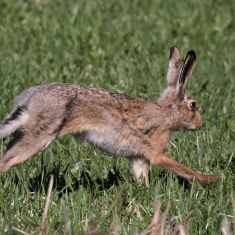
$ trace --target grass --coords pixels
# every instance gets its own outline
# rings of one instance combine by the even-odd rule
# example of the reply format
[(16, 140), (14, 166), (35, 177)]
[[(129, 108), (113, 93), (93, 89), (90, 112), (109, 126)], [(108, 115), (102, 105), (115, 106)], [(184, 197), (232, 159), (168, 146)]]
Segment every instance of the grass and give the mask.
[[(235, 51), (234, 47), (235, 37), (235, 24), (233, 14), (235, 10), (234, 0), (223, 1), (217, 0), (202, 1), (118, 0), (91, 1), (57, 0), (26, 1), (2, 0), (0, 4), (0, 117), (3, 118), (10, 109), (13, 98), (24, 89), (33, 85), (54, 82), (69, 82), (105, 88), (135, 96), (139, 96), (149, 99), (156, 99), (165, 85), (164, 79), (168, 61), (169, 48), (175, 44), (184, 53), (189, 49), (195, 49), (198, 56), (198, 64), (188, 88), (188, 93), (197, 99), (201, 107), (205, 124), (202, 130), (195, 132), (180, 132), (175, 134), (170, 150), (174, 158), (192, 168), (211, 174), (222, 175), (221, 181), (205, 188), (196, 183), (190, 185), (178, 179), (175, 175), (158, 168), (152, 168), (150, 187), (134, 182), (128, 168), (128, 160), (121, 158), (113, 158), (89, 145), (79, 143), (70, 137), (55, 141), (48, 149), (41, 153), (31, 161), (19, 166), (0, 176), (0, 234), (18, 234), (11, 230), (11, 226), (16, 226), (24, 230), (31, 231), (40, 224), (50, 175), (55, 177), (53, 196), (49, 213), (49, 231), (62, 231), (64, 222), (61, 201), (65, 201), (72, 227), (74, 233), (89, 230), (89, 221), (94, 221), (99, 230), (107, 230), (118, 220), (123, 234), (131, 234), (138, 230), (143, 230), (150, 221), (154, 211), (154, 199), (160, 200), (165, 208), (170, 201), (169, 213), (175, 215), (179, 223), (192, 211), (189, 227), (190, 234), (219, 234), (219, 229), (223, 216), (232, 217), (231, 199), (233, 196), (235, 164), (234, 156), (235, 148)], [(4, 146), (3, 140), (0, 146), (3, 152)]]

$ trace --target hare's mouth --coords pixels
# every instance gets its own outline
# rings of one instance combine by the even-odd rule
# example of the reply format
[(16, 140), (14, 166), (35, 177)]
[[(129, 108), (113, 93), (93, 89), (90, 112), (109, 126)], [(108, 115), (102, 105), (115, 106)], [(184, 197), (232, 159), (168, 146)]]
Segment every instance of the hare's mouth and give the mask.
[(197, 130), (202, 128), (202, 125), (201, 124), (199, 125), (194, 124), (186, 122), (184, 122), (184, 129), (189, 130), (193, 130), (191, 131)]

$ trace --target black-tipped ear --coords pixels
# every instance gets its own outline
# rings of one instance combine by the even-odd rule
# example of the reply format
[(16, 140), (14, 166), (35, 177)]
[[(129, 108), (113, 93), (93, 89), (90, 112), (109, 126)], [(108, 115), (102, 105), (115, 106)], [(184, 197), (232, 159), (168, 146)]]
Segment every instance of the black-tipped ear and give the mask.
[(192, 50), (191, 50), (187, 52), (186, 56), (182, 65), (178, 76), (177, 89), (177, 96), (181, 99), (184, 97), (187, 81), (190, 77), (192, 73), (195, 64), (196, 58), (196, 53)]
[(196, 60), (196, 55), (195, 51), (191, 50), (190, 49), (187, 54), (184, 61), (180, 71), (179, 78), (179, 82), (180, 84), (184, 84), (184, 83), (186, 79), (190, 74), (192, 70), (194, 63)]

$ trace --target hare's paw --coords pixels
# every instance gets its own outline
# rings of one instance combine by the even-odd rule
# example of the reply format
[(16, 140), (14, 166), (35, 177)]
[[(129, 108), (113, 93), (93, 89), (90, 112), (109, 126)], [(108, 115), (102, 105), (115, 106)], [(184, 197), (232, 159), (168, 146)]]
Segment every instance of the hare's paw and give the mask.
[(217, 182), (221, 177), (219, 176), (205, 175), (201, 175), (197, 177), (197, 180), (203, 185), (207, 185), (211, 183)]
[(1, 173), (5, 172), (9, 169), (3, 161), (0, 161), (0, 173)]
[(144, 182), (147, 187), (149, 184), (149, 162), (144, 159), (136, 158), (138, 159), (132, 159), (131, 162), (130, 162), (134, 177), (139, 181), (139, 180), (144, 179)]

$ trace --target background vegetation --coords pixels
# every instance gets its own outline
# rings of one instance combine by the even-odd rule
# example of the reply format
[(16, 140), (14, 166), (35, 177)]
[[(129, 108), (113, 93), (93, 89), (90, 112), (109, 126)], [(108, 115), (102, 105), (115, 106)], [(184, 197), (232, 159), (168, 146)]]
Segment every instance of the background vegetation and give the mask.
[[(128, 160), (121, 158), (116, 159), (87, 144), (80, 145), (74, 138), (69, 137), (55, 141), (50, 147), (32, 160), (5, 173), (0, 175), (0, 234), (17, 234), (10, 229), (12, 225), (31, 232), (40, 224), (50, 173), (55, 175), (54, 194), (49, 214), (49, 224), (51, 231), (61, 231), (63, 224), (61, 201), (65, 201), (68, 211), (68, 215), (75, 233), (89, 229), (89, 221), (93, 221), (98, 229), (105, 231), (117, 221), (123, 234), (131, 234), (146, 227), (153, 213), (153, 202), (157, 198), (166, 206), (170, 202), (170, 214), (176, 215), (176, 220), (180, 222), (192, 211), (189, 229), (190, 234), (219, 234), (220, 223), (223, 215), (232, 216), (231, 201), (234, 185), (235, 162), (234, 158), (235, 142), (235, 27), (234, 17), (235, 7), (235, 0), (182, 1), (158, 0), (106, 0), (102, 1), (68, 0), (24, 0), (0, 0), (0, 114), (1, 120), (10, 109), (13, 98), (25, 88), (39, 84), (54, 82), (78, 83), (85, 86), (90, 85), (127, 93), (132, 96), (141, 96), (147, 99), (156, 99), (165, 85), (164, 79), (168, 61), (169, 48), (175, 44), (183, 53), (192, 48), (198, 53), (198, 64), (188, 88), (188, 93), (197, 99), (201, 107), (205, 122), (204, 128), (196, 132), (185, 132), (175, 133), (170, 150), (175, 159), (195, 169), (211, 174), (222, 175), (221, 181), (205, 188), (196, 183), (190, 185), (168, 172), (154, 167), (151, 172), (151, 184), (149, 188), (134, 181), (128, 168)], [(4, 148), (3, 140), (0, 146), (2, 152)]]

